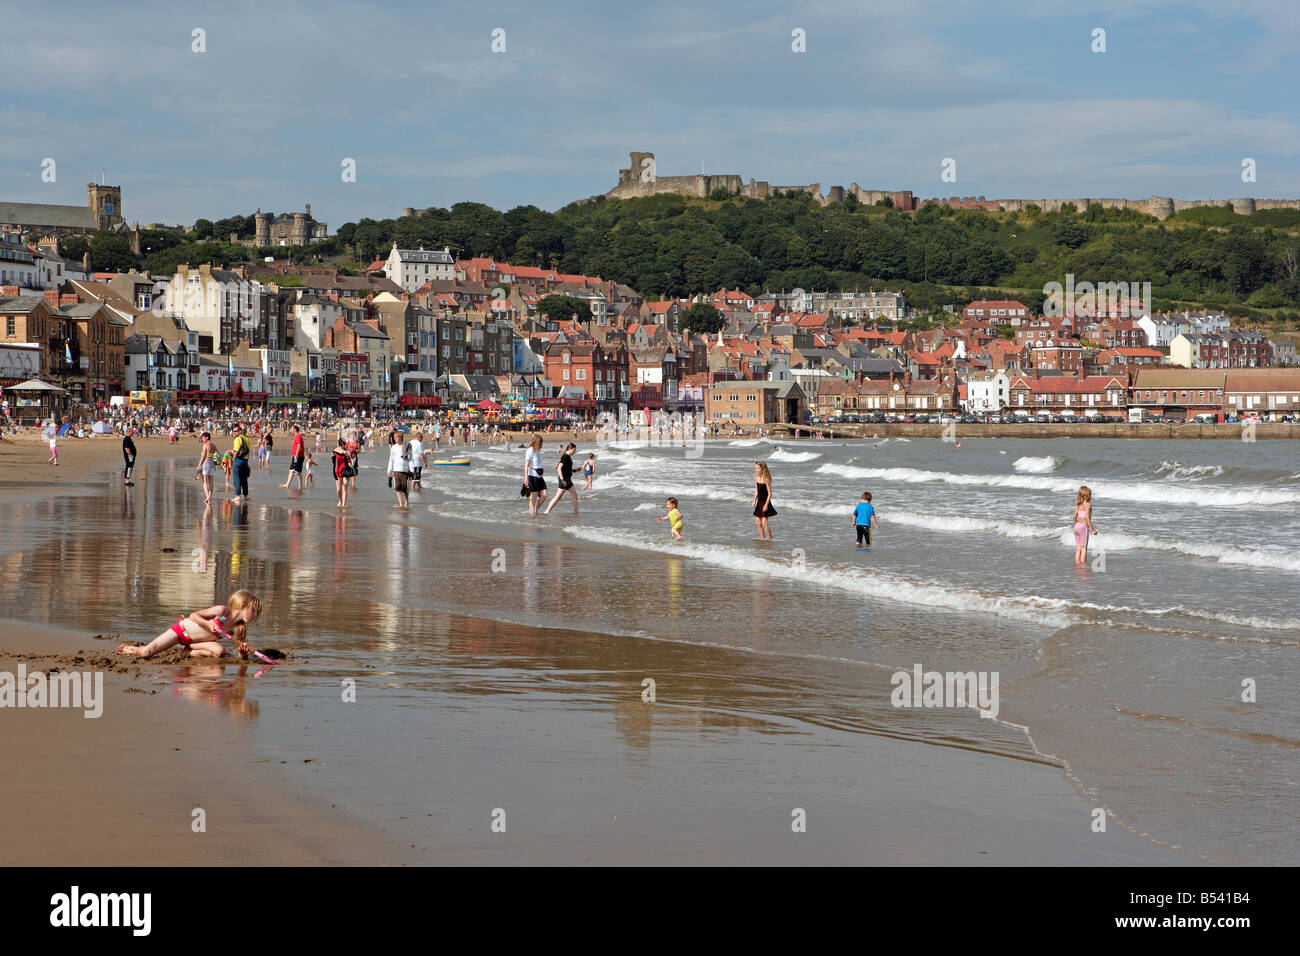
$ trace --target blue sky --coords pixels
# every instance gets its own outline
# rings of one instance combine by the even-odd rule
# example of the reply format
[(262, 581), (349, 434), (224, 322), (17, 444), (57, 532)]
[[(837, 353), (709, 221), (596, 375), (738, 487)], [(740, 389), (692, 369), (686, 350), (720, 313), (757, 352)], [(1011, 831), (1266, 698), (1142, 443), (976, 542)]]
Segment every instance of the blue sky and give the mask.
[[(0, 200), (82, 204), (87, 183), (102, 166), (108, 183), (121, 184), (127, 218), (172, 223), (264, 210), (295, 211), (307, 204), (333, 229), (348, 220), (397, 216), (402, 209), (476, 200), (501, 208), (530, 203), (549, 209), (611, 188), (631, 149), (655, 152), (658, 174), (733, 173), (782, 185), (821, 183), (910, 190), (921, 196), (1186, 198), (1300, 198), (1300, 129), (1295, 106), (1300, 80), (1300, 5), (1290, 0), (1112, 0), (1096, 3), (1044, 0), (826, 2), (472, 3), (227, 2), (219, 4), (134, 2), (122, 12), (95, 3), (0, 1), (9, 51), (0, 99)], [(940, 182), (940, 164), (956, 159), (957, 183)], [(1242, 158), (1256, 160), (1257, 182), (1241, 182)], [(1092, 30), (1106, 29), (1106, 53), (1091, 52)], [(356, 183), (341, 182), (343, 159), (356, 159)], [(57, 182), (41, 182), (41, 162), (55, 159)], [(791, 31), (805, 30), (807, 53), (793, 53)], [(206, 53), (192, 52), (193, 29), (206, 30)], [(505, 30), (506, 52), (491, 52), (495, 28)]]

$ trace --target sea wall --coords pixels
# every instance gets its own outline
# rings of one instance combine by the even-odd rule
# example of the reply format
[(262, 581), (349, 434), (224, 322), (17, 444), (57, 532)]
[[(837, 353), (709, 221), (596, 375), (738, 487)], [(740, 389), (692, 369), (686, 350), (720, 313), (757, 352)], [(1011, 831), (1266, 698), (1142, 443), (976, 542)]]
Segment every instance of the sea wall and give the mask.
[[(836, 438), (859, 438), (870, 436), (893, 437), (941, 438), (953, 428), (956, 440), (982, 438), (1048, 438), (1191, 439), (1248, 440), (1300, 440), (1300, 424), (1284, 423), (1261, 423), (1254, 426), (1253, 434), (1246, 431), (1248, 426), (1240, 424), (1186, 424), (1178, 425), (1147, 423), (1141, 424), (1116, 423), (1108, 424), (961, 424), (952, 425), (890, 423), (861, 425), (808, 426), (801, 429), (805, 434), (809, 432), (831, 433)], [(786, 428), (790, 426), (770, 426), (774, 428)]]

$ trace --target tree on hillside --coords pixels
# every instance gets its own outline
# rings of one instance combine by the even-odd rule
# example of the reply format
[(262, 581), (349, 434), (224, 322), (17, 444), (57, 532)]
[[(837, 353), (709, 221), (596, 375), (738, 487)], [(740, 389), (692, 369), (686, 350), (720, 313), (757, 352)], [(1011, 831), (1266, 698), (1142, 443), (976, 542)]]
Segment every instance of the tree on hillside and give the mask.
[(77, 236), (65, 240), (61, 240), (59, 246), (59, 254), (64, 258), (70, 261), (80, 262), (89, 248), (89, 242), (85, 237)]
[(679, 330), (688, 330), (696, 333), (715, 334), (723, 328), (724, 320), (721, 312), (711, 304), (700, 302), (693, 304), (684, 314), (679, 317), (678, 324)]
[(210, 238), (214, 235), (214, 225), (211, 220), (199, 218), (195, 223), (192, 233), (195, 239), (200, 240)]
[(1071, 249), (1076, 249), (1083, 245), (1088, 239), (1088, 232), (1077, 220), (1069, 216), (1062, 216), (1052, 225), (1052, 236), (1056, 243)]
[(127, 238), (109, 232), (99, 231), (92, 238), (89, 246), (93, 270), (117, 272), (129, 270), (137, 265), (137, 258), (131, 251)]
[(539, 313), (554, 321), (567, 321), (575, 319), (580, 322), (585, 322), (591, 319), (591, 313), (590, 306), (584, 301), (570, 296), (558, 294), (550, 294), (541, 299), (536, 307)]

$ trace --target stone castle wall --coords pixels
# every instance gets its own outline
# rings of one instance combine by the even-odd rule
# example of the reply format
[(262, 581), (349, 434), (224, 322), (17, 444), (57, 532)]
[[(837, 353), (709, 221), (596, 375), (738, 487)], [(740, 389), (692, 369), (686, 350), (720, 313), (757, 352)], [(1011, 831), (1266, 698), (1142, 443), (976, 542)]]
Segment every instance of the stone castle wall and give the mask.
[[(753, 198), (768, 198), (778, 192), (805, 192), (821, 205), (844, 201), (850, 194), (866, 205), (874, 205), (887, 197), (899, 208), (912, 208), (912, 193), (905, 190), (895, 191), (866, 189), (854, 183), (849, 187), (831, 186), (823, 196), (819, 183), (803, 186), (772, 186), (767, 182), (750, 179), (746, 184), (738, 174), (654, 177), (654, 153), (630, 152), (630, 168), (619, 170), (618, 185), (603, 195), (609, 198), (634, 198), (665, 194), (672, 194), (705, 199), (716, 189), (724, 189), (733, 194)], [(1066, 210), (1085, 212), (1093, 202), (1107, 209), (1134, 209), (1162, 220), (1184, 209), (1230, 205), (1234, 212), (1245, 216), (1262, 209), (1300, 209), (1300, 200), (1239, 198), (1230, 200), (1176, 200), (1169, 197), (1152, 196), (1147, 199), (1099, 198), (1013, 199), (986, 201), (985, 207), (995, 206), (1005, 211), (1020, 211), (1032, 204), (1047, 212)], [(935, 200), (941, 203), (949, 203), (947, 198)]]

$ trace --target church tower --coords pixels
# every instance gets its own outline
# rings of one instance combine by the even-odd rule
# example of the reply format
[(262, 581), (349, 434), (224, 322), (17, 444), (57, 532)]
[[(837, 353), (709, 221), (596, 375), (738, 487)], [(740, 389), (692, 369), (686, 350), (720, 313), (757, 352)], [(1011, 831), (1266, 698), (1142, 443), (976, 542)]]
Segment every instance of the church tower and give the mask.
[(94, 212), (98, 230), (108, 230), (123, 223), (121, 204), (121, 187), (96, 184), (92, 182), (88, 186), (88, 207)]

